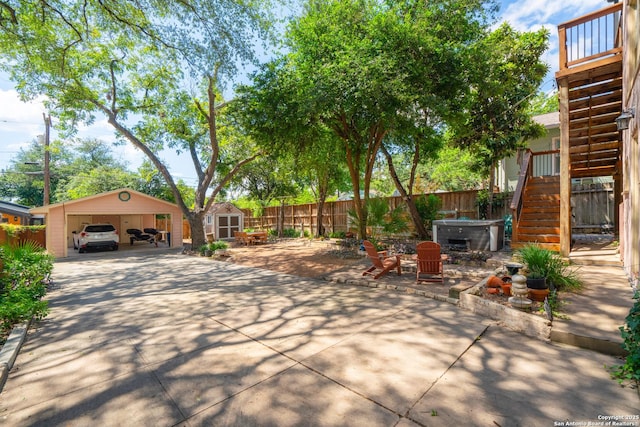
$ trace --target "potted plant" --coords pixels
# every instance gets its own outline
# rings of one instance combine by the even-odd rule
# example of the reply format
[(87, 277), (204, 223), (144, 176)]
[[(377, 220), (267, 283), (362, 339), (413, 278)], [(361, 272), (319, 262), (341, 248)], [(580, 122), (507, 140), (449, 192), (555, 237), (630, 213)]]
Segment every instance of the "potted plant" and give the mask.
[(526, 245), (517, 252), (517, 256), (522, 263), (526, 266), (527, 288), (528, 286), (531, 299), (542, 302), (549, 292), (549, 288), (547, 282), (548, 273), (554, 262), (554, 255), (552, 251), (543, 248), (539, 245), (534, 243)]

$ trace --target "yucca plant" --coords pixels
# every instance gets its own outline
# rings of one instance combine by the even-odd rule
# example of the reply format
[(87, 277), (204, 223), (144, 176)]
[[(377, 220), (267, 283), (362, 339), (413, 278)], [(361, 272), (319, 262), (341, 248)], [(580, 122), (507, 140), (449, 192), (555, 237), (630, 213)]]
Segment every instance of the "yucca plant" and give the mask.
[(516, 252), (516, 258), (525, 265), (528, 272), (527, 278), (538, 279), (549, 277), (548, 276), (549, 267), (552, 262), (553, 252), (543, 248), (538, 243), (533, 243), (531, 244), (527, 244)]
[[(379, 237), (380, 232), (388, 233), (392, 234), (407, 231), (408, 229), (408, 223), (403, 205), (400, 205), (391, 210), (387, 201), (381, 198), (368, 199), (367, 206), (367, 225), (371, 227), (372, 231), (370, 238), (374, 238)], [(354, 209), (349, 209), (348, 214), (353, 222), (358, 222), (357, 214)]]
[(577, 273), (578, 269), (572, 267), (557, 253), (541, 247), (538, 243), (531, 243), (516, 251), (516, 258), (525, 265), (529, 273), (527, 278), (546, 278), (548, 283), (559, 290), (569, 290), (573, 291), (581, 289), (582, 284)]

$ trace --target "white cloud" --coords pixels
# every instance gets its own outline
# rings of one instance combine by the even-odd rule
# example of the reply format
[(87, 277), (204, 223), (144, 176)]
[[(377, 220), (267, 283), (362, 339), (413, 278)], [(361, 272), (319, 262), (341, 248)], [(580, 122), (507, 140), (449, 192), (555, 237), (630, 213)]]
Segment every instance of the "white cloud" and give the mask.
[(562, 23), (579, 17), (591, 12), (596, 11), (608, 5), (604, 0), (567, 0), (563, 1), (553, 0), (503, 0), (500, 15), (500, 22), (506, 21), (515, 29), (519, 31), (536, 31), (543, 27), (550, 32), (549, 47), (542, 58), (551, 68), (542, 86), (545, 91), (555, 86), (554, 72), (558, 70), (558, 52), (559, 48), (557, 26)]
[(530, 0), (528, 1), (517, 1), (510, 4), (501, 12), (502, 19), (508, 22), (515, 28), (521, 31), (525, 30), (529, 30), (536, 25), (547, 23), (546, 27), (555, 30), (558, 24), (581, 16), (586, 13), (600, 9), (608, 4), (602, 0), (567, 0), (563, 1), (553, 0)]
[[(32, 141), (45, 132), (43, 113), (47, 111), (43, 104), (45, 98), (41, 97), (31, 102), (22, 102), (14, 89), (0, 90), (0, 168), (7, 167), (14, 156), (23, 148), (27, 148)], [(95, 138), (110, 143), (115, 142), (114, 129), (108, 123), (106, 119), (100, 119), (90, 126), (81, 125), (76, 136), (80, 138)], [(112, 152), (114, 157), (126, 162), (133, 170), (140, 165), (142, 160), (142, 154), (130, 144), (114, 146)], [(51, 140), (59, 138), (55, 130), (56, 118), (52, 117), (53, 127), (51, 131)]]
[(28, 102), (22, 102), (15, 90), (4, 90), (0, 89), (0, 121), (1, 127), (4, 132), (20, 133), (24, 134), (25, 141), (35, 138), (37, 134), (42, 134), (44, 130), (44, 122), (42, 114), (46, 111), (43, 104), (44, 97)]

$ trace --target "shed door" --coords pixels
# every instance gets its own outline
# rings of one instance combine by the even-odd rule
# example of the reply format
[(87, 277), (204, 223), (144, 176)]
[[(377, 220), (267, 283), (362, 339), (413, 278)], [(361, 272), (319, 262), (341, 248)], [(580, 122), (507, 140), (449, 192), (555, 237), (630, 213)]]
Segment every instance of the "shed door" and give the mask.
[(232, 239), (235, 231), (241, 231), (240, 222), (240, 215), (234, 214), (229, 215), (218, 215), (217, 231), (217, 235), (216, 233), (218, 239)]

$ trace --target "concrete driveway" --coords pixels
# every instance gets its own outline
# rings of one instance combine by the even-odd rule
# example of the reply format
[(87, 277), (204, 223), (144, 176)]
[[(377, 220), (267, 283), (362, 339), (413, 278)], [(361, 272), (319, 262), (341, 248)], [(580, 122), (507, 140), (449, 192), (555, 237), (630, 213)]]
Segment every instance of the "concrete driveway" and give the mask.
[(630, 416), (630, 422), (640, 425), (638, 392), (617, 385), (602, 366), (618, 363), (617, 359), (581, 349), (556, 347), (509, 331), (447, 303), (393, 291), (332, 284), (178, 254), (174, 249), (131, 254), (126, 259), (110, 254), (55, 263), (54, 288), (50, 293), (50, 316), (32, 328), (0, 397), (0, 424), (10, 426), (177, 426), (445, 426), (458, 425), (499, 426), (556, 426), (563, 422), (599, 422), (608, 416)]

